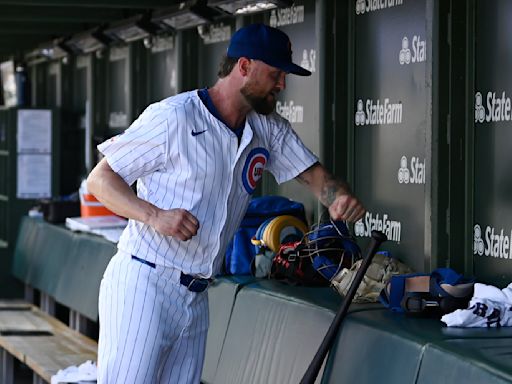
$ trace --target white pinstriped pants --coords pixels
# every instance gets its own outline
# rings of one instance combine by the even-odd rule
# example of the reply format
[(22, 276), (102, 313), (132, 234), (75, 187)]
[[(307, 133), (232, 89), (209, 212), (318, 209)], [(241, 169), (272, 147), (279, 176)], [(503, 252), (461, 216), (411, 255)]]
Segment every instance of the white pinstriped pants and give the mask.
[(200, 293), (191, 292), (179, 282), (179, 270), (157, 266), (155, 268), (131, 259), (131, 255), (119, 250), (109, 263), (101, 282), (99, 300), (99, 317), (100, 327), (98, 357), (98, 384), (105, 384), (156, 384), (196, 384), (200, 382), (208, 325), (208, 298), (207, 291)]

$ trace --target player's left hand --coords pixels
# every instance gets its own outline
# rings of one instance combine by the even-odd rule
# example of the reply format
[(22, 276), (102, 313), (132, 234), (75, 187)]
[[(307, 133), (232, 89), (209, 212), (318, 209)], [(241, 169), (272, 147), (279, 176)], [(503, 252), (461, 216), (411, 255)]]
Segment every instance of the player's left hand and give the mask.
[(333, 220), (344, 220), (350, 222), (354, 222), (360, 219), (365, 214), (366, 210), (360, 201), (354, 196), (350, 194), (342, 194), (344, 195), (339, 195), (329, 207), (329, 211), (330, 215)]

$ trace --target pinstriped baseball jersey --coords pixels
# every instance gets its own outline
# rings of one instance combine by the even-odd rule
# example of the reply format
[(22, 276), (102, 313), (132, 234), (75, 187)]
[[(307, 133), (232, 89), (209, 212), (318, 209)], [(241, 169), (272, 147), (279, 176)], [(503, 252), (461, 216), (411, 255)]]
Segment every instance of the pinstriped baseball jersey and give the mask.
[(118, 244), (119, 249), (161, 266), (176, 268), (188, 274), (211, 278), (220, 271), (225, 248), (239, 225), (263, 170), (268, 169), (279, 183), (292, 179), (319, 160), (307, 149), (292, 128), (289, 122), (275, 113), (265, 116), (252, 112), (247, 117), (240, 145), (236, 136), (230, 129), (211, 114), (197, 95), (197, 90), (174, 96), (149, 106), (124, 133), (99, 145), (98, 149), (104, 154), (111, 168), (130, 185), (137, 180), (137, 196), (163, 209), (182, 208), (192, 213), (200, 223), (198, 234), (187, 241), (161, 235), (149, 226), (131, 219)]

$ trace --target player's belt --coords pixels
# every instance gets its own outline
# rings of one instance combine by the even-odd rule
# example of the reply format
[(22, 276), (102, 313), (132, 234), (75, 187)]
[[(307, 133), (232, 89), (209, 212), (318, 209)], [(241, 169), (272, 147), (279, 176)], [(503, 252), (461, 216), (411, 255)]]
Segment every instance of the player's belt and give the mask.
[(190, 291), (195, 292), (203, 292), (209, 285), (212, 280), (213, 279), (207, 279), (195, 277), (191, 275), (185, 274), (181, 271), (180, 282), (181, 284), (187, 287)]
[[(180, 284), (184, 285), (189, 291), (194, 292), (198, 292), (196, 293), (202, 292), (208, 287), (212, 280), (213, 279), (209, 279), (199, 278), (191, 275), (185, 274), (181, 271), (180, 280)], [(156, 268), (156, 264), (140, 258), (131, 254), (132, 259), (149, 266), (152, 268)]]

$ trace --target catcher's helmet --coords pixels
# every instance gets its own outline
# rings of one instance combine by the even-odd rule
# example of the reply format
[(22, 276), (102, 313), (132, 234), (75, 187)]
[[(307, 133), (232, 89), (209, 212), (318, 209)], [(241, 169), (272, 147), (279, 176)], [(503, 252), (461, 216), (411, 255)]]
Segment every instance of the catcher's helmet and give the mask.
[(329, 222), (320, 224), (316, 226), (306, 235), (304, 240), (306, 248), (309, 252), (313, 267), (325, 278), (330, 281), (342, 268), (350, 268), (354, 262), (361, 258), (361, 251), (355, 240), (350, 234), (349, 230), (344, 221), (338, 221), (330, 220)]
[(316, 226), (310, 231), (306, 233), (301, 241), (293, 244), (284, 244), (274, 259), (270, 276), (277, 278), (283, 278), (296, 283), (310, 285), (326, 285), (342, 268), (350, 268), (354, 262), (360, 259), (360, 249), (351, 235), (345, 223), (341, 221), (330, 221)]

